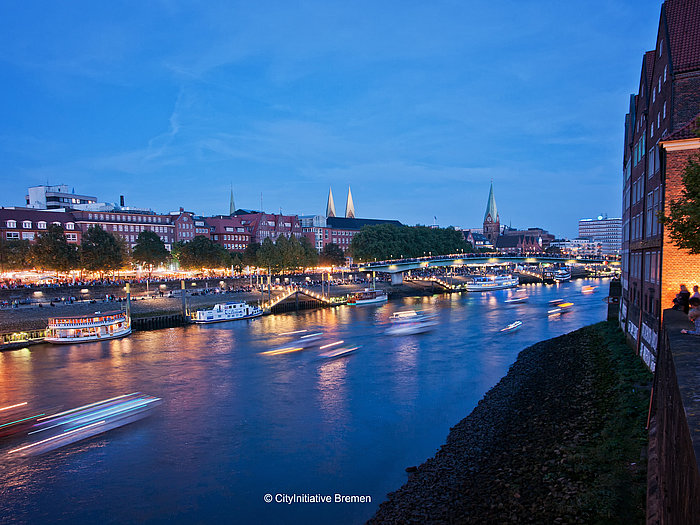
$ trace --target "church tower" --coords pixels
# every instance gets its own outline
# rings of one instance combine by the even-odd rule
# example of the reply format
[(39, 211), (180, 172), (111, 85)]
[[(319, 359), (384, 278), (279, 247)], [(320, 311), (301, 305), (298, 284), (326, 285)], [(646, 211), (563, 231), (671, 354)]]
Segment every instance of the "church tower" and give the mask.
[(348, 218), (355, 218), (355, 213), (354, 204), (351, 192), (350, 187), (348, 189), (348, 193), (346, 203), (345, 217)]
[(495, 246), (500, 230), (500, 219), (498, 214), (494, 195), (493, 182), (491, 182), (490, 192), (483, 224), (483, 235), (488, 238), (491, 243)]
[(329, 188), (329, 191), (326, 212), (326, 217), (335, 217), (336, 215), (334, 203), (333, 199), (332, 190), (333, 189)]

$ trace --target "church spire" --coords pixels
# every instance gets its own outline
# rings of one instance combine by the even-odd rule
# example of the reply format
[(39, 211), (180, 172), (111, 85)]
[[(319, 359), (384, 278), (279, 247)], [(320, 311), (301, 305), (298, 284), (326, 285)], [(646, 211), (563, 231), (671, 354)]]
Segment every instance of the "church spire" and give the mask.
[(348, 218), (355, 218), (355, 212), (354, 205), (351, 192), (350, 187), (348, 187), (348, 193), (346, 203), (345, 217)]
[(336, 215), (334, 203), (333, 199), (332, 190), (333, 189), (329, 188), (329, 191), (326, 212), (326, 217), (335, 217)]
[(496, 205), (495, 200), (493, 186), (493, 180), (491, 183), (490, 189), (486, 211), (484, 218), (485, 223), (490, 215), (491, 218), (491, 222), (500, 222), (499, 219)]
[(491, 243), (495, 246), (500, 233), (500, 220), (497, 209), (495, 199), (493, 185), (493, 181), (491, 181), (490, 189), (486, 211), (483, 224), (483, 235), (488, 238)]
[(234, 197), (232, 185), (231, 184), (230, 197), (230, 206), (229, 215), (233, 215), (234, 214), (236, 210), (234, 201)]

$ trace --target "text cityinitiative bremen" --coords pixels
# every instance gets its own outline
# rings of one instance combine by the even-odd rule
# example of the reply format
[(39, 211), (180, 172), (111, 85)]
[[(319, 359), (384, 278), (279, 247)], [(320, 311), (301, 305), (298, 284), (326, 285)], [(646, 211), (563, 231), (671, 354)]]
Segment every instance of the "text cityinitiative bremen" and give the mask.
[(372, 503), (372, 498), (368, 495), (350, 495), (336, 494), (332, 495), (312, 494), (278, 494), (275, 495), (275, 502), (291, 504), (296, 503)]

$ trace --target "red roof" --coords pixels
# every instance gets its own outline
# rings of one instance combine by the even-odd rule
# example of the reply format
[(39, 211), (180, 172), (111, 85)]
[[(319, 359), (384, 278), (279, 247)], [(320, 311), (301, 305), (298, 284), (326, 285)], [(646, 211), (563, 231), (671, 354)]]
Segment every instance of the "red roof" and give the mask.
[(672, 69), (675, 74), (700, 68), (700, 3), (696, 0), (666, 0), (664, 6), (668, 29), (669, 47), (671, 54)]
[(698, 138), (698, 131), (700, 128), (700, 112), (684, 126), (672, 133), (661, 138), (661, 141), (688, 140), (686, 139)]

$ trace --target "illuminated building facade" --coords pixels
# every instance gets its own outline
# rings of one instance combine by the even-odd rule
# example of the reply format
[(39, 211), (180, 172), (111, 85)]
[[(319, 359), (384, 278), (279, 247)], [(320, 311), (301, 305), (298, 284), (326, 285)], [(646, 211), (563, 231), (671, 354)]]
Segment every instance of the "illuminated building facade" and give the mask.
[(622, 296), (619, 321), (628, 338), (650, 368), (655, 368), (659, 330), (663, 308), (670, 308), (681, 283), (691, 286), (700, 283), (700, 259), (676, 248), (658, 220), (658, 211), (668, 212), (668, 204), (679, 196), (682, 188), (681, 175), (689, 156), (700, 151), (700, 141), (694, 134), (694, 122), (700, 110), (700, 1), (666, 0), (661, 8), (655, 48), (643, 55), (638, 91), (630, 97), (629, 111), (626, 116), (623, 164), (622, 235), (621, 249), (622, 269)]

